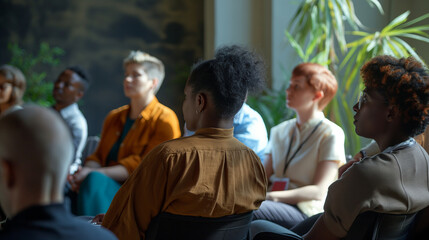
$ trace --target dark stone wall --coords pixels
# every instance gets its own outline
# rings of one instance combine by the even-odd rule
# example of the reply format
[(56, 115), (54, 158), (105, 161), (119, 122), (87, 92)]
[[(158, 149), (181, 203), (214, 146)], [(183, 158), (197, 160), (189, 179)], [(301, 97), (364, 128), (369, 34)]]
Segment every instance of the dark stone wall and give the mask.
[(203, 1), (187, 0), (72, 0), (51, 1), (45, 0), (0, 0), (0, 64), (6, 63), (11, 59), (7, 49), (8, 42), (18, 43), (21, 47), (30, 51), (36, 51), (42, 41), (61, 48), (65, 50), (65, 55), (61, 57), (61, 65), (45, 70), (49, 73), (47, 79), (54, 81), (58, 75), (66, 66), (78, 64), (86, 68), (92, 78), (91, 87), (84, 97), (81, 103), (81, 108), (88, 121), (90, 135), (99, 135), (103, 120), (110, 110), (128, 103), (128, 99), (124, 96), (122, 87), (123, 73), (122, 61), (128, 54), (130, 50), (143, 50), (157, 57), (163, 61), (166, 67), (166, 78), (157, 96), (160, 102), (175, 110), (182, 124), (181, 106), (184, 86), (190, 67), (196, 60), (203, 57)]

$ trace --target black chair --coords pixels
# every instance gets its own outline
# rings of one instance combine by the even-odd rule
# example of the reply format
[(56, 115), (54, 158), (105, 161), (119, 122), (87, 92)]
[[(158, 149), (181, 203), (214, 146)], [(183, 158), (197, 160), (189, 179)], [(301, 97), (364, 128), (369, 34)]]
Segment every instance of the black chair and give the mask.
[(82, 160), (82, 164), (83, 164), (87, 157), (94, 153), (99, 143), (100, 139), (100, 137), (96, 136), (88, 136), (87, 140), (86, 141), (84, 149), (82, 150), (82, 154), (81, 158)]
[(343, 240), (360, 240), (364, 239), (373, 240), (406, 240), (415, 220), (417, 213), (409, 214), (392, 214), (372, 212), (366, 212), (361, 214), (356, 218), (351, 227), (347, 235)]
[(248, 233), (253, 216), (251, 211), (243, 214), (233, 215), (217, 218), (211, 218), (188, 216), (176, 215), (168, 213), (162, 213), (153, 219), (152, 220), (146, 232), (146, 239), (149, 240), (185, 239), (190, 240), (244, 240), (248, 239)]
[[(347, 236), (342, 240), (405, 240), (414, 239), (414, 237), (409, 237), (409, 234), (413, 228), (417, 213), (409, 214), (391, 214), (372, 212), (366, 212), (361, 214), (356, 218), (348, 232)], [(273, 227), (268, 225), (266, 226), (255, 226), (260, 229), (265, 227), (267, 231), (258, 230), (258, 233), (253, 233), (253, 240), (291, 240), (302, 239), (284, 229), (278, 228), (281, 226)], [(311, 222), (314, 222), (319, 217), (311, 218)], [(253, 231), (254, 227), (253, 222), (251, 226), (251, 231)], [(276, 231), (269, 231), (274, 229)]]

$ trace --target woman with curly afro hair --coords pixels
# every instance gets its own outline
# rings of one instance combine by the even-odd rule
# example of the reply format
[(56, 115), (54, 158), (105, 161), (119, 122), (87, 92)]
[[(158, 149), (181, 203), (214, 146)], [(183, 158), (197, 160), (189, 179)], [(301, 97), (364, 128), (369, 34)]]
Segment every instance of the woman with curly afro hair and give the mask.
[(352, 107), (356, 113), (354, 117), (355, 130), (358, 135), (376, 140), (381, 152), (373, 156), (365, 157), (349, 166), (340, 177), (329, 188), (324, 210), (309, 232), (302, 239), (322, 239), (327, 240), (340, 239), (346, 237), (356, 217), (362, 213), (370, 211), (374, 212), (394, 214), (410, 214), (415, 213), (429, 206), (429, 154), (412, 138), (424, 131), (429, 121), (429, 76), (427, 70), (422, 64), (412, 57), (399, 59), (389, 56), (379, 56), (372, 59), (363, 66), (361, 72), (365, 88), (358, 102)]
[(412, 138), (423, 132), (429, 122), (429, 75), (426, 68), (419, 62), (412, 57), (399, 59), (389, 56), (378, 56), (369, 61), (362, 67), (361, 72), (365, 88), (357, 104), (352, 107), (356, 113), (354, 117), (355, 130), (357, 134), (363, 137), (374, 139), (380, 148), (380, 153), (370, 157), (365, 157), (360, 161), (355, 163), (344, 172), (339, 180), (332, 184), (329, 189), (324, 212), (308, 235), (308, 239), (312, 239), (322, 227), (328, 231), (323, 231), (330, 236), (322, 239), (338, 239), (346, 236), (349, 229), (356, 217), (360, 214), (367, 211), (374, 211), (386, 213), (403, 214), (415, 213), (429, 206), (429, 157), (425, 150)]
[[(176, 226), (168, 226), (169, 231), (150, 231), (149, 225), (156, 226), (158, 222), (156, 217), (171, 214), (190, 217), (220, 218), (235, 215), (246, 215), (250, 223), (251, 211), (257, 209), (265, 198), (266, 190), (266, 181), (265, 172), (258, 156), (250, 149), (233, 137), (233, 118), (243, 105), (248, 91), (260, 86), (265, 74), (262, 60), (253, 53), (239, 46), (231, 46), (218, 49), (213, 59), (201, 62), (194, 66), (184, 89), (183, 115), (188, 129), (196, 132), (192, 136), (180, 138), (162, 143), (156, 147), (146, 156), (117, 193), (110, 207), (102, 221), (102, 225), (116, 234), (119, 239), (145, 239), (146, 234), (154, 239), (171, 239), (175, 232), (173, 239), (225, 239), (223, 231), (217, 231), (221, 236), (209, 234), (198, 228), (191, 231), (182, 231)], [(248, 231), (244, 231), (242, 237), (237, 239), (244, 239)], [(169, 238), (161, 234), (170, 234)]]

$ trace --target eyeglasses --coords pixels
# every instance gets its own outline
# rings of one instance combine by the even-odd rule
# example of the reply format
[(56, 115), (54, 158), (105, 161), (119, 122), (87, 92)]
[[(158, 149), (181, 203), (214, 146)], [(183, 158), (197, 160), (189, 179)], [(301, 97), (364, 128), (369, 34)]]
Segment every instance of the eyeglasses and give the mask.
[(358, 104), (357, 102), (358, 106), (357, 105), (358, 109), (359, 110), (360, 110), (363, 104), (367, 102), (367, 93), (363, 91), (364, 92), (361, 92), (358, 99)]
[(9, 82), (5, 82), (1, 84), (0, 85), (0, 90), (3, 91), (6, 89), (7, 89), (7, 87), (12, 85), (13, 84)]
[[(365, 91), (364, 91), (360, 93), (357, 105), (358, 109), (359, 111), (363, 105), (364, 104), (368, 102), (368, 93)], [(378, 102), (378, 103), (386, 105), (386, 106), (389, 105), (389, 101), (385, 98), (382, 98), (371, 95), (370, 98), (370, 102)]]

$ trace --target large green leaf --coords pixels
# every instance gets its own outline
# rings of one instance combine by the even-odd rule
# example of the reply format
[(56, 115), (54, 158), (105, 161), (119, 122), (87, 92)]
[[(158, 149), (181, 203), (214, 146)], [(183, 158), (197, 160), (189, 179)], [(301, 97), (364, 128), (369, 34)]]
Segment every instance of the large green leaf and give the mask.
[(377, 0), (367, 0), (367, 2), (369, 2), (371, 6), (376, 6), (378, 10), (379, 10), (381, 14), (385, 14), (384, 13), (383, 9), (379, 1)]
[(404, 12), (404, 13), (397, 17), (388, 24), (382, 31), (382, 33), (388, 32), (389, 31), (399, 25), (405, 22), (406, 22), (408, 15), (409, 17), (410, 12), (408, 11)]
[(419, 22), (424, 20), (425, 19), (429, 18), (429, 13), (428, 13), (426, 14), (425, 14), (415, 19), (405, 23), (400, 26), (400, 28), (404, 28), (412, 25)]

